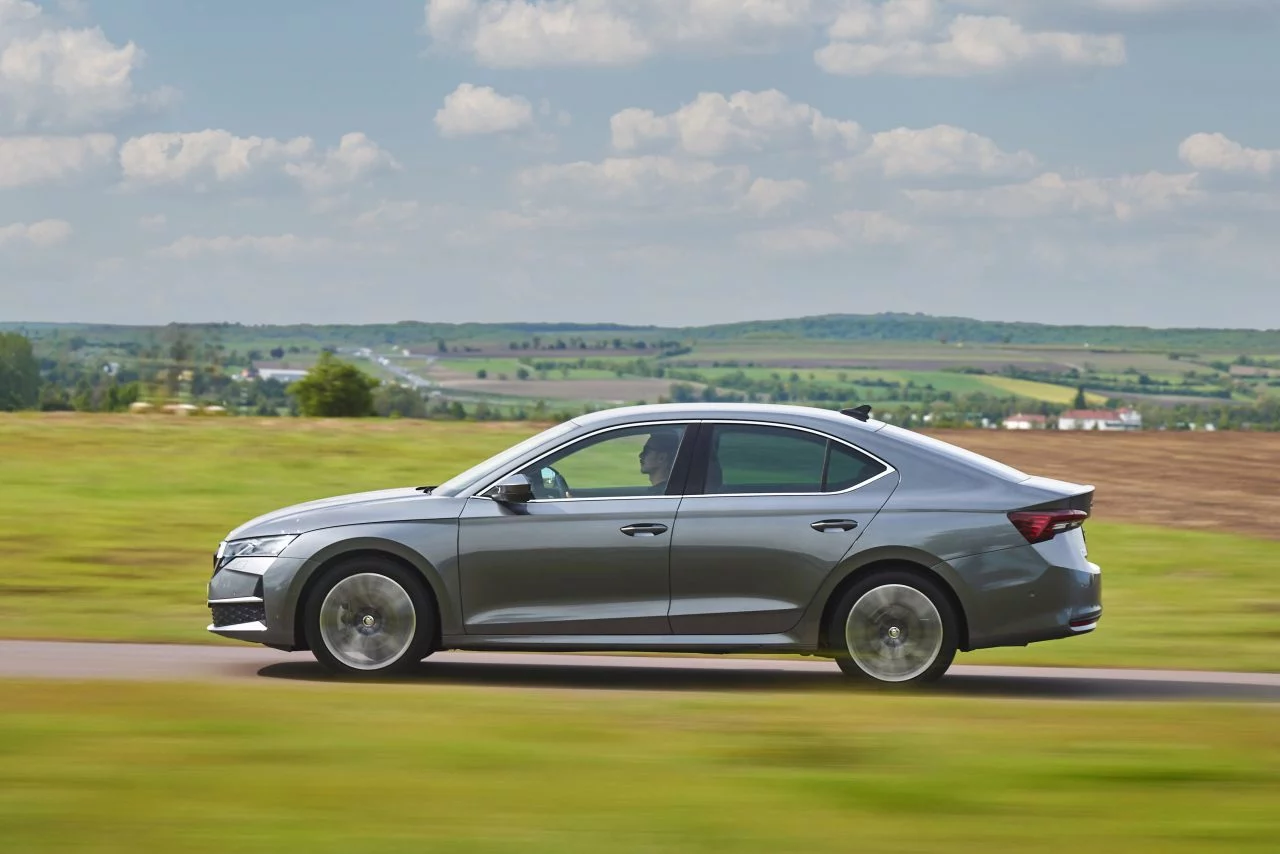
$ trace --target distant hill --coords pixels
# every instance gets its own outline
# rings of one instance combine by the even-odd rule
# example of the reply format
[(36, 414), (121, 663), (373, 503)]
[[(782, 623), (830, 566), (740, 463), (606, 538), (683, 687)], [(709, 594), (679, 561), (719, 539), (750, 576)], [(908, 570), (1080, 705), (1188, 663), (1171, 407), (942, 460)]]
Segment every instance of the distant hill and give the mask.
[(773, 341), (800, 340), (925, 342), (940, 341), (996, 344), (1085, 346), (1142, 350), (1280, 354), (1280, 330), (1064, 325), (1042, 323), (985, 321), (971, 318), (892, 313), (864, 315), (839, 314), (685, 327), (567, 323), (429, 323), (410, 321), (388, 324), (346, 325), (288, 325), (192, 324), (161, 326), (125, 326), (88, 324), (0, 323), (0, 330), (24, 330), (35, 337), (74, 335), (105, 342), (146, 339), (170, 334), (180, 328), (199, 335), (211, 334), (227, 341), (308, 341), (337, 346), (377, 345), (424, 346), (441, 339), (451, 342), (503, 342), (535, 336), (571, 336), (598, 340), (622, 335), (652, 341)]
[(1198, 349), (1228, 351), (1248, 350), (1280, 353), (1280, 330), (1192, 328), (1165, 329), (1146, 327), (1061, 325), (1021, 322), (984, 321), (970, 318), (888, 313), (871, 315), (827, 315), (768, 321), (756, 321), (687, 328), (681, 331), (703, 340), (797, 339), (818, 340), (948, 341), (992, 344), (1059, 345), (1163, 350), (1178, 349)]

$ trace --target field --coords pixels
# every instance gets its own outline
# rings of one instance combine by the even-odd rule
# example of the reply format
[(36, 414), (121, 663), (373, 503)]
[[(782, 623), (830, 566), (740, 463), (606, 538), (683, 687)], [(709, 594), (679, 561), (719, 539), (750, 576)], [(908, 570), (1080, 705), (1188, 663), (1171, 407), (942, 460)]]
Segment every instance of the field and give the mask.
[[(11, 637), (234, 643), (209, 637), (203, 599), (211, 552), (226, 531), (253, 516), (290, 503), (365, 489), (432, 484), (534, 431), (532, 424), (376, 420), (218, 419), (53, 414), (0, 416), (0, 454), (6, 475), (0, 485), (0, 545), (6, 560), (0, 579), (0, 634)], [(1042, 474), (1094, 483), (1099, 488), (1095, 519), (1088, 524), (1091, 557), (1105, 568), (1107, 618), (1098, 634), (1065, 642), (961, 655), (961, 663), (1072, 664), (1276, 670), (1280, 641), (1274, 627), (1280, 608), (1280, 537), (1269, 521), (1280, 507), (1280, 435), (1235, 433), (1086, 434), (954, 431), (942, 437)]]
[(1168, 705), (850, 696), (847, 691), (702, 693), (545, 691), (512, 695), (502, 691), (423, 685), (216, 685), (9, 683), (0, 699), (0, 836), (14, 852), (316, 852), (647, 852), (845, 852), (852, 843), (895, 851), (1076, 852), (1272, 851), (1280, 828), (1280, 732), (1274, 707), (1203, 704)]
[[(874, 400), (884, 409), (900, 403), (883, 399), (886, 387), (866, 383), (891, 383), (953, 395), (981, 394), (990, 399), (1070, 406), (1080, 385), (1085, 385), (1087, 405), (1102, 408), (1110, 397), (1165, 406), (1222, 402), (1227, 367), (1240, 354), (1167, 352), (1079, 347), (950, 343), (935, 341), (839, 341), (745, 338), (734, 341), (697, 341), (674, 356), (658, 358), (656, 351), (635, 349), (550, 349), (511, 351), (507, 346), (478, 340), (464, 345), (462, 350), (433, 356), (427, 365), (419, 358), (404, 361), (444, 392), (534, 400), (613, 402), (655, 401), (670, 394), (670, 379), (656, 380), (625, 372), (639, 360), (647, 361), (648, 369), (664, 368), (687, 382), (692, 371), (698, 380), (724, 388), (730, 374), (767, 385), (795, 378), (812, 384), (807, 389), (821, 388), (835, 399)], [(1235, 378), (1230, 398), (1239, 403), (1255, 402), (1270, 391), (1263, 368), (1257, 376)], [(534, 361), (553, 366), (540, 372), (532, 368)], [(1006, 375), (1009, 368), (1031, 373), (1018, 377)], [(522, 370), (530, 375), (522, 382), (516, 375)]]

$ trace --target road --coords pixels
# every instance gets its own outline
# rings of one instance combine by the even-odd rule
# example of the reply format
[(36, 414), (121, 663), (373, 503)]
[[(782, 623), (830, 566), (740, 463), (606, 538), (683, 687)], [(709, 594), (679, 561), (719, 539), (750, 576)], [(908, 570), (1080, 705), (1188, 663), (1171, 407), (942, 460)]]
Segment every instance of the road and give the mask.
[[(413, 672), (396, 680), (428, 686), (442, 684), (511, 688), (550, 688), (596, 690), (717, 691), (847, 689), (849, 683), (828, 661), (695, 657), (620, 656), (561, 654), (443, 652), (431, 656)], [(0, 641), (0, 678), (103, 679), (180, 681), (253, 680), (266, 684), (274, 680), (330, 682), (343, 681), (323, 670), (308, 653), (285, 653), (255, 646), (118, 644), (29, 641)], [(1280, 675), (1175, 671), (1036, 668), (954, 665), (945, 678), (928, 690), (935, 694), (1076, 700), (1224, 700), (1280, 702)]]

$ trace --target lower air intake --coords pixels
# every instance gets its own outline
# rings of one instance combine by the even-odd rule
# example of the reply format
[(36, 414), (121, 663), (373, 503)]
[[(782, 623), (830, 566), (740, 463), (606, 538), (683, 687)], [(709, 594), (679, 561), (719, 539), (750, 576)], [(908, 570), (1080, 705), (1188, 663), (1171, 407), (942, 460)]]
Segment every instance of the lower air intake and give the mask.
[(255, 622), (265, 622), (265, 607), (261, 604), (222, 604), (211, 606), (213, 625), (217, 627)]

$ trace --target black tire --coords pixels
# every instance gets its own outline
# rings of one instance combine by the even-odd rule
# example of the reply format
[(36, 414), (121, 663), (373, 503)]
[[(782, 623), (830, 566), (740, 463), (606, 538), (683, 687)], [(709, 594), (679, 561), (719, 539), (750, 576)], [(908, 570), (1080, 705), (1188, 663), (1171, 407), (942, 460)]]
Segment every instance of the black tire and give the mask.
[[(882, 570), (859, 580), (844, 593), (833, 610), (827, 628), (828, 644), (837, 663), (845, 674), (858, 682), (892, 688), (902, 688), (931, 683), (940, 678), (952, 664), (958, 647), (958, 616), (940, 583), (913, 572), (901, 570)], [(918, 644), (918, 661), (901, 672), (890, 672), (888, 666), (877, 669), (875, 656), (869, 656), (868, 646), (909, 647), (913, 640)], [(855, 636), (863, 638), (856, 653), (846, 636), (846, 628), (855, 607), (869, 592), (879, 589), (878, 597), (888, 600), (888, 604), (868, 599), (862, 603), (854, 630)], [(866, 619), (873, 610), (887, 618), (882, 622)], [(899, 635), (889, 635), (896, 628)]]
[[(431, 653), (436, 633), (437, 616), (434, 601), (424, 580), (415, 572), (388, 558), (376, 556), (358, 556), (341, 562), (324, 571), (304, 604), (304, 628), (309, 647), (316, 659), (329, 670), (345, 675), (369, 677), (401, 673), (413, 668)], [(384, 650), (385, 656), (358, 661), (363, 643)], [(365, 616), (373, 619), (373, 625), (363, 627)], [(324, 605), (331, 595), (330, 607), (326, 612)], [(344, 643), (343, 638), (349, 638), (354, 643)]]

